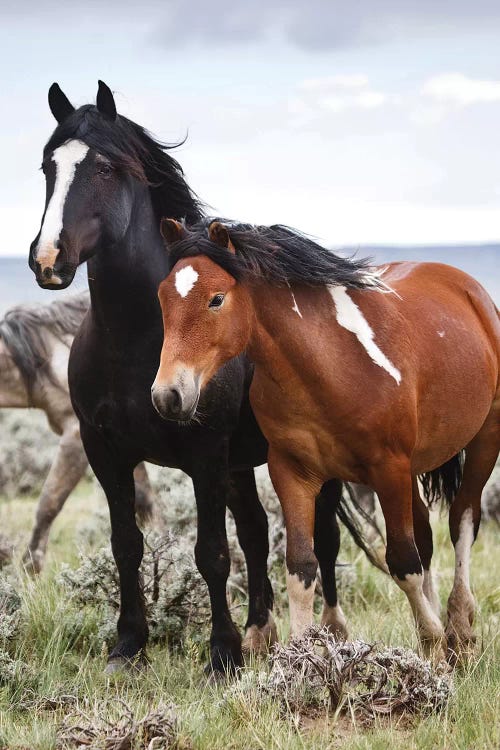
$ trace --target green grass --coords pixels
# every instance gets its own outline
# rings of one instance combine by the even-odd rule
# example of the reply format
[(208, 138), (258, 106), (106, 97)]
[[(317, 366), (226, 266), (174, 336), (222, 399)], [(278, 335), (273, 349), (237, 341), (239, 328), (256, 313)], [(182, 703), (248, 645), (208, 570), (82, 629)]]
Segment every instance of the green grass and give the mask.
[[(119, 715), (121, 699), (131, 706), (137, 719), (159, 704), (176, 704), (180, 721), (179, 747), (207, 750), (301, 749), (393, 750), (467, 750), (500, 747), (500, 649), (498, 636), (500, 605), (498, 528), (483, 526), (472, 554), (472, 581), (478, 605), (475, 627), (478, 638), (477, 658), (455, 675), (455, 692), (446, 710), (437, 716), (381, 719), (369, 727), (358, 725), (345, 717), (326, 716), (307, 721), (281, 711), (275, 702), (259, 699), (254, 691), (237, 690), (224, 697), (225, 686), (208, 684), (202, 673), (205, 656), (198, 639), (188, 637), (180, 652), (172, 653), (165, 647), (150, 648), (151, 667), (138, 674), (126, 673), (109, 680), (103, 675), (106, 653), (96, 641), (96, 612), (90, 607), (81, 612), (67, 597), (56, 581), (61, 561), (76, 565), (79, 538), (76, 533), (102, 506), (102, 500), (85, 485), (72, 497), (54, 526), (46, 571), (34, 582), (21, 575), (17, 584), (22, 600), (22, 627), (15, 642), (3, 645), (18, 662), (14, 676), (0, 680), (0, 747), (48, 750), (55, 747), (57, 728), (69, 706), (47, 711), (40, 699), (73, 696), (88, 713)], [(393, 582), (370, 565), (345, 537), (342, 548), (341, 560), (354, 564), (356, 580), (346, 591), (343, 604), (352, 637), (388, 644), (418, 648), (407, 602)], [(443, 605), (452, 583), (453, 557), (445, 520), (435, 520), (435, 565)], [(20, 543), (26, 541), (34, 506), (32, 501), (16, 500), (1, 503), (0, 521), (3, 534), (12, 532)], [(283, 578), (275, 582), (280, 638), (286, 637), (288, 628), (286, 602), (282, 594)], [(89, 550), (103, 543), (102, 531), (94, 538), (86, 534), (84, 543)], [(244, 608), (237, 607), (234, 616), (243, 620)], [(265, 670), (265, 661), (255, 666)]]

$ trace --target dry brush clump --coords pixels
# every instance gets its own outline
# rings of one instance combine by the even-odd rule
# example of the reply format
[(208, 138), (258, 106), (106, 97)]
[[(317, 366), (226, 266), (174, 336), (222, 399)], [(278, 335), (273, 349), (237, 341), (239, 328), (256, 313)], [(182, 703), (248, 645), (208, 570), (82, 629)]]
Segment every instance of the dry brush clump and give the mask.
[(3, 568), (0, 575), (0, 648), (6, 648), (10, 642), (14, 640), (19, 633), (21, 621), (21, 608), (22, 602), (19, 590), (19, 582), (15, 574), (11, 565)]
[(328, 710), (348, 713), (363, 721), (371, 721), (378, 715), (392, 715), (404, 713), (423, 714), (441, 710), (446, 704), (452, 692), (451, 678), (444, 665), (442, 671), (433, 667), (409, 649), (380, 647), (360, 641), (348, 642), (337, 641), (326, 629), (313, 626), (300, 638), (294, 639), (286, 646), (275, 644), (270, 659), (271, 667), (269, 673), (248, 673), (239, 684), (229, 688), (225, 695), (226, 699), (256, 687), (259, 694), (279, 701), (284, 711), (302, 715), (313, 715)]
[(173, 704), (167, 705), (161, 704), (155, 709), (148, 711), (141, 719), (136, 719), (133, 710), (125, 701), (115, 698), (96, 704), (85, 703), (76, 707), (65, 716), (57, 731), (56, 750), (83, 750), (89, 748), (93, 750), (188, 750), (191, 746), (188, 740), (181, 738), (177, 710)]
[[(192, 554), (169, 533), (161, 536), (152, 532), (145, 537), (145, 551), (141, 569), (145, 606), (149, 626), (151, 643), (167, 642), (172, 646), (179, 644), (185, 636), (187, 627), (199, 631), (209, 620), (209, 608), (206, 587), (196, 568)], [(110, 548), (105, 547), (92, 554), (80, 554), (80, 565), (75, 570), (63, 564), (57, 580), (70, 595), (72, 600), (80, 607), (90, 606), (99, 612), (98, 639), (110, 645), (116, 637), (116, 619), (120, 603), (118, 572)]]

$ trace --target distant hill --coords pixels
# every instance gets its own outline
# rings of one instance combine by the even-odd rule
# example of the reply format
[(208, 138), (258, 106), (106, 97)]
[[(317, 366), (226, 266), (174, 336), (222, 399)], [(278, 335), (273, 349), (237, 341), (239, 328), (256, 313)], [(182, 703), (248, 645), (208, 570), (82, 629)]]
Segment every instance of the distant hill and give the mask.
[[(457, 246), (402, 246), (398, 247), (380, 246), (361, 246), (355, 250), (362, 256), (372, 256), (376, 262), (381, 264), (397, 260), (434, 261), (442, 262), (459, 267), (478, 279), (488, 290), (499, 306), (500, 304), (500, 245)], [(49, 302), (61, 295), (73, 293), (87, 287), (86, 271), (85, 267), (81, 267), (74, 282), (69, 289), (62, 292), (55, 292), (39, 289), (25, 257), (0, 257), (0, 315), (4, 314), (7, 309), (22, 302)]]

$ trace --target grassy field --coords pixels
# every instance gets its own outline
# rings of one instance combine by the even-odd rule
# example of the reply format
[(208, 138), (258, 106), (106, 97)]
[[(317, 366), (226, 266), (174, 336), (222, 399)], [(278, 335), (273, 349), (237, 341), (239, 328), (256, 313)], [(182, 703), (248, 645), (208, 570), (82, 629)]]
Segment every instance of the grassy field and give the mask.
[[(438, 715), (384, 718), (365, 726), (345, 716), (302, 717), (282, 710), (272, 699), (262, 700), (252, 686), (228, 691), (226, 684), (212, 685), (203, 676), (205, 633), (188, 629), (183, 644), (174, 650), (160, 644), (149, 648), (150, 668), (139, 673), (126, 673), (109, 680), (103, 674), (107, 649), (97, 633), (97, 608), (78, 606), (59, 583), (60, 564), (78, 565), (78, 550), (89, 553), (107, 543), (102, 499), (88, 483), (81, 485), (55, 524), (47, 567), (41, 578), (32, 582), (17, 569), (4, 571), (21, 599), (15, 638), (7, 640), (0, 622), (0, 723), (0, 747), (42, 749), (79, 746), (77, 741), (65, 740), (61, 727), (65, 717), (81, 709), (90, 724), (121, 719), (129, 708), (137, 720), (153, 708), (173, 705), (178, 720), (175, 747), (209, 750), (300, 749), (384, 750), (445, 749), (467, 750), (500, 747), (500, 643), (498, 639), (500, 606), (498, 527), (483, 525), (472, 555), (472, 581), (478, 605), (476, 629), (478, 636), (478, 658), (454, 677), (454, 694), (447, 708)], [(407, 601), (390, 579), (371, 567), (347, 537), (343, 539), (341, 558), (353, 572), (342, 602), (353, 638), (417, 648)], [(0, 503), (1, 533), (12, 534), (19, 541), (26, 540), (35, 502), (13, 498)], [(435, 562), (442, 604), (451, 587), (453, 558), (445, 520), (435, 519)], [(282, 570), (272, 571), (277, 599), (276, 612), (281, 639), (287, 638), (287, 621)], [(135, 745), (104, 744), (104, 740), (94, 740), (83, 747), (131, 750)], [(244, 609), (235, 601), (235, 618), (241, 623), (244, 618)], [(265, 660), (248, 665), (250, 669), (266, 670)], [(89, 533), (94, 518), (99, 519), (94, 532)], [(169, 745), (153, 744), (151, 750)]]

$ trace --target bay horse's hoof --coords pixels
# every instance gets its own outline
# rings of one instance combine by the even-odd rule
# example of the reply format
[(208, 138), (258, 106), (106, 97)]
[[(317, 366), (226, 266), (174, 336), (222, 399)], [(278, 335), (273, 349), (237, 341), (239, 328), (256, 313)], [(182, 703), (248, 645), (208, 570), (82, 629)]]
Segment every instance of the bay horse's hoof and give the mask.
[(433, 638), (420, 637), (420, 643), (424, 658), (430, 661), (435, 666), (446, 664), (447, 658), (445, 642), (441, 638), (437, 641)]
[(268, 653), (273, 644), (278, 642), (277, 630), (276, 625), (271, 612), (269, 610), (268, 619), (264, 626), (259, 628), (256, 624), (250, 626), (246, 631), (242, 644), (242, 650), (244, 654), (264, 655)]
[(466, 663), (475, 656), (476, 640), (475, 634), (471, 632), (465, 635), (459, 637), (455, 631), (447, 632), (447, 662), (453, 667)]

